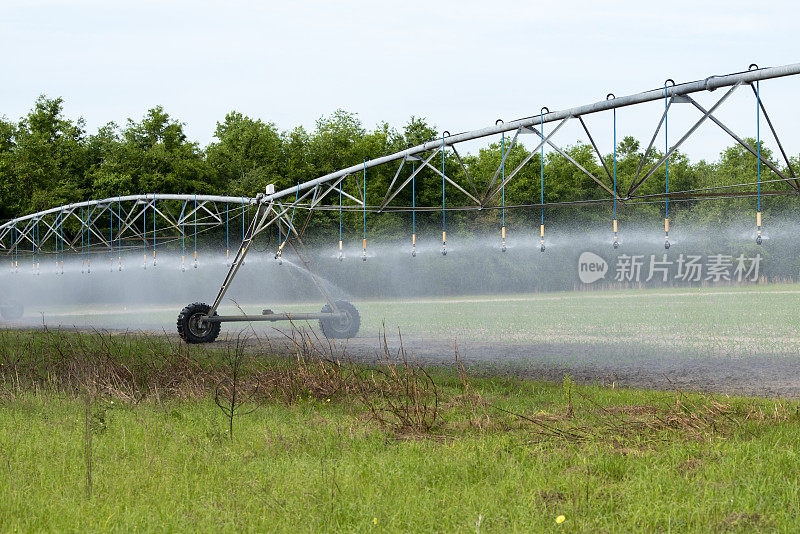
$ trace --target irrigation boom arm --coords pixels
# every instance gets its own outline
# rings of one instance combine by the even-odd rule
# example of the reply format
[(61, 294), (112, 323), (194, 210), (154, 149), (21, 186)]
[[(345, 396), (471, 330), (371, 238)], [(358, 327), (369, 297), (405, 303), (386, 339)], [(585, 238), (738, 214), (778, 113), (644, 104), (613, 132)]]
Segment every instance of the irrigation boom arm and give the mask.
[[(666, 90), (663, 87), (631, 95), (613, 98), (586, 105), (524, 118), (429, 141), (392, 154), (370, 160), (317, 178), (300, 184), (301, 191), (374, 167), (440, 148), (456, 144), (561, 120), (664, 99)], [(666, 88), (667, 97), (684, 95), (758, 81), (800, 74), (800, 62), (782, 66), (757, 69), (726, 75), (713, 75), (701, 80), (674, 85)], [(298, 187), (294, 186), (263, 197), (261, 202), (269, 202), (297, 193)]]

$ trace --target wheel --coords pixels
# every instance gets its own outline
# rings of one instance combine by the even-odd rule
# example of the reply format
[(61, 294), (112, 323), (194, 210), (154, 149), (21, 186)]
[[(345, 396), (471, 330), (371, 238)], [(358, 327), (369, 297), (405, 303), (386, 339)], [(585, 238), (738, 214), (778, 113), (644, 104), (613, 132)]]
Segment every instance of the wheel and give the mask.
[[(319, 320), (320, 327), (326, 338), (333, 339), (345, 339), (355, 337), (360, 327), (360, 316), (356, 308), (350, 302), (338, 300), (335, 305), (339, 311), (346, 315), (341, 318), (333, 317)], [(327, 303), (322, 309), (320, 313), (331, 313), (333, 308)]]
[(22, 304), (15, 300), (8, 300), (1, 303), (0, 306), (0, 315), (5, 319), (11, 321), (17, 320), (22, 318), (24, 313), (24, 308)]
[[(207, 316), (211, 308), (210, 306), (204, 303), (194, 303), (185, 307), (180, 313), (177, 320), (177, 327), (180, 337), (187, 343), (193, 344), (210, 343), (216, 340), (220, 332), (221, 327), (221, 323), (217, 322), (201, 322), (201, 318)], [(217, 316), (217, 312), (214, 312), (213, 316)]]

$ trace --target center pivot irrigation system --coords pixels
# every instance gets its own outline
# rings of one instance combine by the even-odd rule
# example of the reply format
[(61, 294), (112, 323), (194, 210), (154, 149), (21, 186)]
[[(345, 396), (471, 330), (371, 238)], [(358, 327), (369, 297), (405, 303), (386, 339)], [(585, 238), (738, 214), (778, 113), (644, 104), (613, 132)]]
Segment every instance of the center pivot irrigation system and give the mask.
[[(416, 212), (442, 212), (442, 254), (447, 255), (446, 215), (448, 211), (501, 210), (500, 249), (506, 251), (506, 209), (540, 209), (540, 251), (545, 252), (545, 206), (607, 203), (613, 205), (611, 246), (619, 247), (617, 209), (619, 203), (664, 202), (664, 247), (669, 248), (669, 201), (707, 198), (756, 197), (756, 243), (762, 240), (761, 197), (767, 194), (800, 195), (800, 183), (763, 104), (759, 81), (800, 74), (800, 63), (762, 69), (753, 63), (746, 71), (680, 84), (668, 79), (660, 88), (619, 98), (609, 93), (604, 101), (556, 112), (543, 107), (537, 115), (453, 135), (446, 131), (440, 137), (392, 154), (365, 161), (277, 192), (270, 186), (255, 198), (190, 195), (137, 195), (77, 203), (21, 217), (0, 225), (0, 248), (12, 257), (12, 270), (19, 271), (19, 255), (29, 256), (32, 271), (38, 274), (42, 248), (55, 255), (57, 272), (63, 272), (64, 254), (81, 254), (82, 271), (90, 272), (99, 248), (104, 256), (110, 251), (110, 269), (123, 270), (122, 250), (142, 249), (144, 269), (148, 266), (150, 249), (155, 267), (157, 246), (181, 241), (181, 270), (186, 268), (186, 239), (193, 239), (194, 250), (193, 267), (197, 266), (197, 233), (225, 224), (228, 271), (213, 304), (195, 303), (184, 308), (177, 318), (178, 333), (189, 343), (212, 342), (218, 337), (222, 323), (242, 321), (319, 321), (323, 334), (332, 339), (355, 336), (361, 323), (358, 311), (349, 301), (333, 300), (315, 274), (302, 239), (313, 211), (339, 211), (339, 261), (343, 260), (342, 211), (362, 211), (363, 221), (362, 260), (367, 261), (366, 214), (409, 211), (412, 215), (411, 256), (416, 256)], [(277, 225), (279, 238), (275, 259), (280, 262), (287, 243), (296, 253), (327, 304), (317, 313), (275, 313), (268, 309), (257, 315), (220, 316), (217, 311), (257, 236)], [(697, 189), (672, 191), (669, 187), (669, 157), (707, 121), (714, 123), (757, 159), (756, 181)], [(544, 203), (545, 167), (540, 164), (540, 203), (506, 205), (505, 188), (538, 152), (543, 159), (546, 145), (594, 181), (604, 193), (600, 199)], [(627, 191), (620, 192), (617, 180), (616, 109), (662, 100), (664, 109)], [(478, 190), (457, 148), (460, 143), (501, 136), (502, 159), (485, 189)], [(749, 86), (753, 93), (756, 146), (752, 146), (714, 115), (731, 95), (743, 86)], [(552, 140), (564, 125), (578, 120), (605, 172), (597, 177)], [(613, 161), (608, 162), (602, 155), (583, 118), (583, 116), (611, 111), (614, 143)], [(442, 179), (442, 205), (421, 207), (416, 201), (416, 176), (427, 168)], [(671, 146), (667, 129), (671, 105), (683, 103), (694, 107), (700, 113), (695, 123)], [(367, 169), (400, 162), (379, 204), (366, 198)], [(785, 172), (761, 155), (761, 122), (765, 121), (786, 165)], [(508, 173), (505, 162), (521, 135), (533, 135), (537, 145)], [(664, 193), (643, 195), (636, 191), (664, 165)], [(241, 217), (242, 234), (239, 249), (230, 258), (230, 216)], [(725, 88), (724, 92), (708, 110), (690, 95)], [(655, 164), (645, 166), (663, 126), (664, 154)], [(445, 169), (445, 154), (451, 149), (460, 170), (448, 176)], [(410, 186), (412, 205), (393, 205), (394, 198)], [(464, 203), (447, 205), (446, 189), (456, 190)], [(80, 231), (66, 236), (63, 223), (80, 221)], [(352, 176), (358, 192), (354, 196), (344, 191), (344, 181)], [(786, 188), (762, 192), (762, 183), (783, 183)], [(762, 166), (771, 170), (779, 178), (762, 181)], [(294, 219), (298, 209), (307, 213), (302, 225)], [(248, 208), (255, 212), (247, 225)], [(352, 203), (343, 207), (343, 196)], [(555, 123), (546, 133), (545, 124)], [(329, 201), (338, 195), (338, 204)], [(4, 305), (0, 295), (0, 312)]]

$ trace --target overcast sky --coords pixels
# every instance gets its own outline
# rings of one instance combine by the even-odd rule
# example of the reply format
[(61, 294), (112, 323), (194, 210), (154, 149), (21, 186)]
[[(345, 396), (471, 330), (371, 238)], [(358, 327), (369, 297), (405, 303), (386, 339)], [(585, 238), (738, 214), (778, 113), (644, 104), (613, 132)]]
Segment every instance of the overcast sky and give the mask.
[[(384, 120), (399, 129), (413, 115), (425, 117), (440, 129), (458, 132), (537, 113), (543, 105), (555, 110), (601, 101), (609, 91), (619, 96), (661, 86), (667, 77), (682, 82), (746, 69), (751, 62), (770, 67), (800, 61), (796, 29), (798, 10), (796, 2), (740, 1), (516, 1), (427, 1), (381, 2), (373, 0), (225, 2), (173, 0), (102, 1), (0, 0), (0, 43), (3, 78), (0, 84), (0, 115), (13, 120), (25, 114), (39, 94), (64, 97), (69, 117), (84, 116), (90, 132), (110, 120), (124, 125), (126, 118), (140, 119), (147, 109), (159, 104), (185, 124), (189, 136), (204, 145), (212, 141), (215, 124), (233, 109), (288, 129), (300, 124), (313, 129), (314, 120), (339, 108), (357, 113), (369, 129)], [(762, 83), (761, 94), (789, 152), (800, 154), (800, 77)], [(719, 115), (743, 135), (755, 135), (755, 103), (750, 89), (741, 89)], [(663, 103), (625, 111), (618, 113), (619, 132), (649, 139)], [(712, 158), (732, 140), (708, 125), (685, 149), (693, 158)], [(610, 151), (611, 112), (590, 120), (605, 148)], [(670, 126), (676, 137), (698, 114), (682, 105)], [(575, 141), (580, 132), (573, 128), (558, 132), (563, 145)], [(703, 96), (710, 103), (722, 92)]]

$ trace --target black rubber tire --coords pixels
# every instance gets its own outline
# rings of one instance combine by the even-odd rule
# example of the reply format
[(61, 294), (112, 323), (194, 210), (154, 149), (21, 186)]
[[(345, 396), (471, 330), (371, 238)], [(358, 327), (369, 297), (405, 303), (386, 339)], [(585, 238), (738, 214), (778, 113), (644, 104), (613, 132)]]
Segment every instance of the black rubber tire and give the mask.
[[(361, 321), (359, 313), (353, 304), (346, 301), (336, 300), (335, 305), (339, 311), (347, 315), (344, 319), (335, 318), (325, 319), (320, 319), (319, 324), (324, 336), (329, 339), (346, 339), (355, 337), (359, 330)], [(327, 303), (322, 309), (320, 313), (331, 313), (333, 308)]]
[[(200, 326), (198, 319), (203, 316), (207, 315), (211, 308), (210, 306), (204, 303), (194, 303), (185, 307), (178, 316), (177, 323), (177, 327), (179, 335), (186, 343), (193, 344), (210, 343), (215, 341), (220, 333), (221, 323), (217, 322), (206, 322)], [(217, 312), (214, 312), (213, 316), (217, 316)]]
[(24, 314), (24, 306), (16, 300), (7, 300), (0, 303), (0, 314), (5, 320), (12, 321), (18, 320), (22, 318)]

